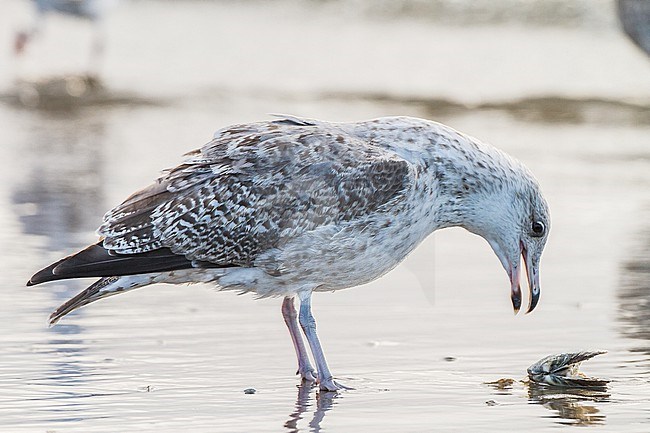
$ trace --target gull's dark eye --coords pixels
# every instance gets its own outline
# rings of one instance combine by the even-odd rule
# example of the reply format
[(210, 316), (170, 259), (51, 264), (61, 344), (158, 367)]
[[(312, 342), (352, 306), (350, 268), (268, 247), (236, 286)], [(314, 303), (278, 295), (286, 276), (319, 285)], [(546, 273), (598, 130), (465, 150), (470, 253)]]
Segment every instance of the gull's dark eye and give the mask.
[(534, 221), (532, 224), (532, 236), (539, 237), (543, 236), (545, 232), (545, 225), (540, 221)]

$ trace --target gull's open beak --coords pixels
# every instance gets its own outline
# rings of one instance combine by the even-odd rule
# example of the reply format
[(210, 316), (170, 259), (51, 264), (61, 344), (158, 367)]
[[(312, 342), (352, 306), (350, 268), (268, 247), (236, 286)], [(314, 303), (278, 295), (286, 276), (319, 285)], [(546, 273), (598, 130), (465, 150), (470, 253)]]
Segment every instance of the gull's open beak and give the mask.
[[(523, 243), (520, 246), (521, 255), (526, 270), (529, 293), (529, 304), (526, 313), (532, 312), (538, 303), (540, 292), (538, 265), (533, 262)], [(511, 283), (511, 298), (515, 314), (517, 314), (521, 308), (522, 296), (520, 285), (520, 263), (518, 259), (517, 262), (509, 264), (509, 275)]]
[(514, 313), (517, 314), (521, 308), (522, 296), (520, 285), (521, 264), (522, 258), (526, 269), (529, 291), (529, 305), (526, 312), (529, 313), (535, 308), (538, 302), (540, 293), (539, 280), (539, 257), (535, 258), (534, 255), (529, 254), (523, 242), (520, 242), (519, 255), (516, 250), (509, 254), (504, 253), (505, 249), (501, 249), (498, 243), (488, 241), (508, 274), (511, 284), (511, 297)]

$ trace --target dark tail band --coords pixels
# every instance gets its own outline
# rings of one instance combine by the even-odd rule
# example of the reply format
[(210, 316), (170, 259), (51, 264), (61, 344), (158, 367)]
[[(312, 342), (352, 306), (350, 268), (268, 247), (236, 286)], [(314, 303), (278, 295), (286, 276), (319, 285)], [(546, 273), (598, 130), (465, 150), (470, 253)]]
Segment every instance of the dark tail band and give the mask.
[(194, 263), (182, 255), (173, 253), (168, 247), (142, 253), (130, 254), (119, 254), (103, 248), (103, 240), (77, 253), (60, 260), (34, 274), (26, 284), (30, 286), (50, 281), (86, 277), (104, 277), (130, 275), (169, 271), (192, 268)]

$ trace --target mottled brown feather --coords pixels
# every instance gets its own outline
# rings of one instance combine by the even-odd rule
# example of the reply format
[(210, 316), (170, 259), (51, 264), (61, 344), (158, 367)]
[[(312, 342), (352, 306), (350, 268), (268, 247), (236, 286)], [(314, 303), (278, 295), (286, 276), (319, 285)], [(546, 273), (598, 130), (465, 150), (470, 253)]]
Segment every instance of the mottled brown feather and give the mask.
[(390, 206), (411, 183), (409, 165), (395, 154), (329, 125), (285, 120), (238, 125), (221, 130), (212, 141), (199, 150), (190, 153), (182, 164), (165, 172), (158, 182), (136, 193), (107, 214), (99, 232), (105, 237), (104, 246), (121, 254), (134, 254), (166, 248), (191, 260), (205, 261), (220, 266), (250, 266), (261, 251), (279, 246), (287, 234), (296, 235), (323, 225), (346, 223)]

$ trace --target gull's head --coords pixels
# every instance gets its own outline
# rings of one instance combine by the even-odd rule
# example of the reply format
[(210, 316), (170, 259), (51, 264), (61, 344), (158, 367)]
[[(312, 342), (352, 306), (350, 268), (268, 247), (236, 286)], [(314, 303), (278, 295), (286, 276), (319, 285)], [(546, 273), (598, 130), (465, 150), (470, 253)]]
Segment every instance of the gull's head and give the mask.
[(491, 246), (509, 276), (511, 287), (511, 298), (515, 314), (520, 310), (522, 298), (520, 280), (522, 263), (526, 270), (529, 293), (529, 301), (527, 313), (531, 312), (537, 305), (540, 294), (540, 282), (539, 273), (541, 256), (547, 240), (550, 227), (550, 217), (547, 203), (542, 195), (539, 187), (534, 179), (530, 178), (513, 191), (505, 190), (503, 199), (506, 203), (501, 214), (497, 211), (497, 221), (484, 236)]
[(548, 206), (537, 182), (528, 170), (521, 166), (512, 172), (504, 173), (506, 177), (499, 177), (496, 181), (496, 187), (481, 191), (474, 195), (470, 223), (466, 228), (487, 240), (509, 276), (512, 302), (515, 314), (520, 310), (522, 299), (520, 282), (522, 263), (526, 270), (529, 293), (529, 303), (527, 312), (531, 312), (537, 305), (540, 294), (540, 259), (547, 240), (550, 227), (550, 218)]

